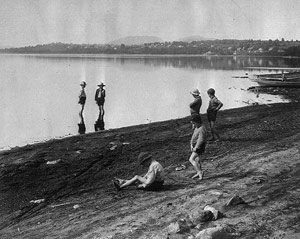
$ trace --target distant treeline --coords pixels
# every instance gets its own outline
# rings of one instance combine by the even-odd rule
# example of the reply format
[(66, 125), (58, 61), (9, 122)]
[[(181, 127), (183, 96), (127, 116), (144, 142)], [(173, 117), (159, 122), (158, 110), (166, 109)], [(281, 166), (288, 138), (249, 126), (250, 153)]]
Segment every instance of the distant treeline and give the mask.
[(285, 41), (284, 39), (278, 40), (232, 40), (208, 40), (204, 41), (182, 42), (178, 41), (168, 42), (157, 42), (138, 45), (127, 45), (123, 44), (119, 45), (97, 44), (76, 44), (54, 43), (41, 45), (4, 49), (0, 50), (1, 53), (37, 54), (188, 54), (211, 55), (257, 55), (280, 56), (300, 56), (300, 42), (297, 40)]

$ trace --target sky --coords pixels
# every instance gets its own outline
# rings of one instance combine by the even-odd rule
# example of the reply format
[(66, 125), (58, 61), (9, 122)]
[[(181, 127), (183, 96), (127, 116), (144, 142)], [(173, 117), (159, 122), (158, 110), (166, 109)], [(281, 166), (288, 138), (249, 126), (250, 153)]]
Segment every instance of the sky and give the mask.
[(300, 1), (296, 0), (0, 0), (0, 46), (6, 46), (13, 47), (52, 43), (57, 42), (80, 44), (84, 43), (93, 44), (103, 44), (126, 36), (153, 36), (161, 38), (165, 41), (171, 41), (190, 36), (199, 36), (216, 39), (280, 39), (293, 40), (300, 39), (300, 28), (298, 24), (300, 20)]

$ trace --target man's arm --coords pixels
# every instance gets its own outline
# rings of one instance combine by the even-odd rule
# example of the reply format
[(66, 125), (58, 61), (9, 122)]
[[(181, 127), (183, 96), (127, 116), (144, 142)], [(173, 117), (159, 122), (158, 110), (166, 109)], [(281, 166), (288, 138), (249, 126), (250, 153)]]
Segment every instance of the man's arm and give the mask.
[(219, 100), (217, 100), (218, 105), (216, 109), (217, 111), (220, 110), (220, 109), (223, 105), (223, 103)]
[(95, 101), (97, 101), (99, 89), (97, 89), (95, 95)]
[(201, 130), (198, 136), (196, 145), (195, 146), (193, 150), (194, 151), (200, 147), (200, 145), (204, 143), (204, 137), (203, 130)]
[(148, 186), (154, 182), (156, 177), (156, 175), (154, 171), (153, 170), (149, 172), (145, 175), (146, 180), (147, 181), (139, 186), (140, 187), (144, 187), (144, 188)]

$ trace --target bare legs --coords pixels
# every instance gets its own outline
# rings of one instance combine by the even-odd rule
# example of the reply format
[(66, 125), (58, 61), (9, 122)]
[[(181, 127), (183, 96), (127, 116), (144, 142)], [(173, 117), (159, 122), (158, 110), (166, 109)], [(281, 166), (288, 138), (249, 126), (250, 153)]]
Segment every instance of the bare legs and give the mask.
[(83, 113), (85, 104), (79, 104), (80, 108), (79, 113), (79, 124), (84, 124), (84, 122)]
[(216, 139), (219, 140), (220, 140), (220, 137), (215, 127), (215, 121), (210, 121), (209, 124), (212, 136), (212, 140), (215, 140), (215, 136), (216, 136)]
[(121, 179), (117, 178), (114, 178), (119, 181), (120, 187), (120, 189), (130, 185), (134, 184), (135, 182), (146, 183), (146, 179), (145, 178), (138, 175), (134, 176), (132, 179), (126, 180)]
[(103, 121), (105, 111), (104, 110), (104, 105), (99, 105), (99, 119)]
[(201, 164), (200, 159), (198, 154), (194, 152), (193, 151), (189, 159), (190, 162), (193, 166), (196, 172), (196, 174), (191, 178), (196, 178), (198, 177), (201, 181), (203, 177), (203, 172), (201, 168)]

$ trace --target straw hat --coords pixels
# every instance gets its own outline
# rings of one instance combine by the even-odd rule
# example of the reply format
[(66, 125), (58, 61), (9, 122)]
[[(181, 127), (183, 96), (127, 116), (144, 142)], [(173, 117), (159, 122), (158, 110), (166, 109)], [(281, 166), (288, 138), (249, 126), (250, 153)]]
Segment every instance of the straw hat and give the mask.
[(88, 84), (84, 81), (81, 81), (80, 86), (86, 86)]
[(199, 96), (200, 94), (199, 90), (197, 89), (195, 89), (189, 93), (193, 94), (191, 95)]
[(141, 152), (138, 157), (139, 163), (141, 165), (143, 164), (148, 160), (152, 158), (152, 155), (148, 152)]
[(99, 85), (98, 83), (98, 86), (105, 86), (105, 85), (102, 81)]

